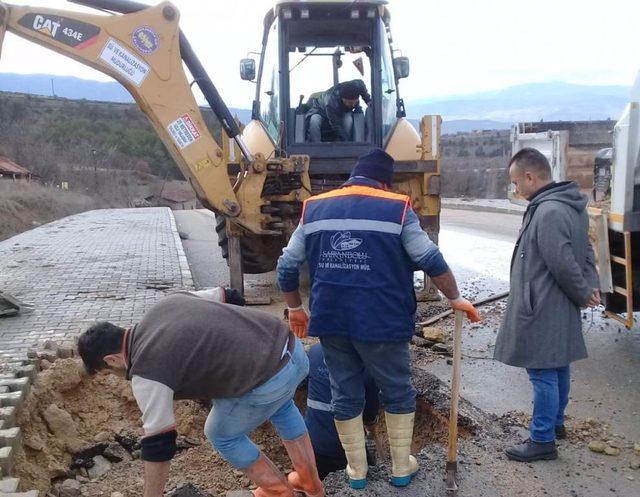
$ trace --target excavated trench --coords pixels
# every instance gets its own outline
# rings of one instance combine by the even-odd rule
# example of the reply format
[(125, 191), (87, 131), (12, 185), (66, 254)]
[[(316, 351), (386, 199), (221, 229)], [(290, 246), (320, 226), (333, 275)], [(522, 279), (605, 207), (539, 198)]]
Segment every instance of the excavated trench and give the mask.
[[(129, 382), (112, 375), (97, 375), (91, 378), (84, 376), (79, 361), (75, 359), (61, 359), (51, 364), (44, 362), (46, 368), (39, 375), (18, 419), (23, 432), (23, 447), (16, 456), (15, 475), (20, 478), (22, 490), (38, 489), (42, 496), (49, 492), (60, 497), (81, 496), (88, 497), (103, 497), (118, 491), (126, 497), (143, 495), (142, 471), (137, 442), (140, 432), (140, 414), (132, 394)], [(173, 461), (167, 491), (189, 484), (213, 496), (224, 495), (227, 490), (250, 488), (250, 482), (219, 457), (210, 446), (201, 432), (209, 410), (205, 402), (177, 401), (175, 408), (179, 437), (178, 441), (179, 451)], [(414, 382), (419, 392), (413, 446), (415, 454), (429, 444), (446, 444), (448, 425), (448, 388), (424, 371), (414, 370)], [(289, 459), (273, 428), (266, 423), (250, 436), (283, 471), (291, 471)], [(463, 408), (459, 424), (461, 437), (473, 436), (479, 424)], [(378, 461), (384, 464), (388, 457), (388, 446), (384, 424), (380, 422), (378, 439)], [(295, 400), (301, 408), (305, 405), (306, 392), (300, 388)]]

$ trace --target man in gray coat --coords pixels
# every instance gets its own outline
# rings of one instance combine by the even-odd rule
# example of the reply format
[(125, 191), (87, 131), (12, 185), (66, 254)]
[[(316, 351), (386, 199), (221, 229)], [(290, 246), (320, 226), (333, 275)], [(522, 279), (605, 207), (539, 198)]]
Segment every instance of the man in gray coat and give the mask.
[(519, 194), (529, 201), (511, 261), (510, 293), (504, 318), (496, 342), (494, 358), (508, 365), (526, 368), (534, 390), (533, 415), (530, 427), (530, 439), (522, 444), (507, 448), (505, 452), (509, 459), (526, 462), (557, 458), (555, 438), (565, 438), (564, 411), (568, 402), (570, 383), (570, 362), (588, 357), (582, 331), (580, 308), (594, 307), (600, 304), (599, 282), (588, 234), (587, 200), (575, 182), (553, 182), (549, 164), (545, 156), (535, 149), (525, 148), (514, 155), (509, 164), (509, 176)]

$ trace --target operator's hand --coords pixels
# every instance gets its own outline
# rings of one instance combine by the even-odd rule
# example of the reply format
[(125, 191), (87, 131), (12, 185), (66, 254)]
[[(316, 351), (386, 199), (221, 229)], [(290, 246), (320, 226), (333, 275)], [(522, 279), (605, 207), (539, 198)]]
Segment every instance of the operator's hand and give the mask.
[(449, 303), (452, 309), (461, 311), (465, 312), (469, 321), (473, 322), (477, 322), (481, 321), (480, 315), (477, 309), (466, 299), (462, 297), (459, 297), (455, 299), (449, 299)]
[(292, 332), (299, 338), (303, 338), (307, 337), (309, 317), (307, 313), (301, 305), (300, 307), (296, 308), (288, 308), (288, 314), (289, 326)]
[(601, 300), (600, 291), (599, 289), (593, 289), (593, 292), (591, 297), (587, 304), (588, 307), (591, 308), (598, 307), (596, 306), (600, 305)]

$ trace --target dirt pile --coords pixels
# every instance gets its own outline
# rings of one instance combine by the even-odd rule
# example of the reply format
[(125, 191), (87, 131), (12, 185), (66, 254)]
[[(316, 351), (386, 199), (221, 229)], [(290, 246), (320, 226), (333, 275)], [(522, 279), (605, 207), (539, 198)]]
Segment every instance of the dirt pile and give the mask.
[[(84, 375), (80, 361), (73, 359), (65, 359), (50, 363), (43, 361), (45, 370), (40, 373), (17, 421), (23, 430), (24, 445), (16, 457), (16, 476), (20, 478), (23, 489), (38, 489), (44, 496), (48, 491), (60, 497), (104, 497), (119, 491), (125, 497), (143, 495), (143, 463), (139, 460), (140, 414), (128, 381), (112, 375), (99, 375), (89, 378)], [(194, 486), (213, 495), (219, 495), (231, 489), (249, 488), (250, 482), (215, 453), (203, 435), (203, 428), (209, 409), (203, 402), (177, 401), (174, 406), (179, 436), (178, 442), (179, 452), (173, 460), (167, 490), (174, 491), (190, 483)], [(252, 434), (252, 438), (282, 470), (291, 470), (286, 453), (273, 429), (265, 425)]]

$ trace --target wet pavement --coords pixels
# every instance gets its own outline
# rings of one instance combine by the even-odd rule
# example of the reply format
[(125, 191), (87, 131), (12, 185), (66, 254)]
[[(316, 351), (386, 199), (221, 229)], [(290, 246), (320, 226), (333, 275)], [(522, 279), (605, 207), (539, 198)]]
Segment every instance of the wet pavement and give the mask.
[[(614, 432), (624, 433), (632, 440), (640, 441), (640, 334), (639, 325), (629, 331), (613, 320), (602, 318), (600, 310), (583, 312), (585, 336), (590, 358), (573, 364), (571, 401), (567, 411), (569, 415), (585, 418), (592, 417), (602, 419), (610, 423)], [(442, 220), (441, 248), (463, 288), (482, 296), (508, 290), (510, 258), (520, 221), (516, 215), (444, 210)], [(486, 308), (481, 310), (485, 316), (484, 326), (467, 326), (463, 341), (463, 349), (469, 357), (463, 363), (463, 395), (484, 411), (500, 414), (514, 410), (529, 412), (531, 408), (530, 386), (525, 370), (513, 368), (491, 360), (499, 319), (498, 312), (487, 313)], [(429, 370), (444, 380), (448, 380), (451, 368), (442, 358), (429, 365)], [(484, 357), (475, 360), (472, 356)]]

